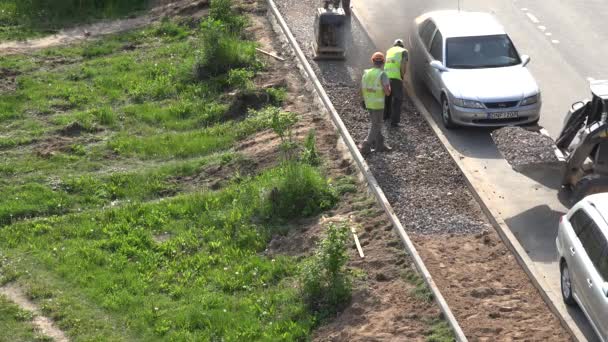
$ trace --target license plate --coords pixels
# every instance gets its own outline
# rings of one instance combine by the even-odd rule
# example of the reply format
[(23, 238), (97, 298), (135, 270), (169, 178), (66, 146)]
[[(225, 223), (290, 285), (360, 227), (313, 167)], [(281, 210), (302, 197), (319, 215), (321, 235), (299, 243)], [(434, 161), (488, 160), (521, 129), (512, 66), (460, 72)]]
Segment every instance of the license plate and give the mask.
[(518, 116), (518, 112), (514, 111), (510, 112), (502, 112), (492, 113), (488, 113), (488, 118), (491, 119), (508, 119), (517, 118)]

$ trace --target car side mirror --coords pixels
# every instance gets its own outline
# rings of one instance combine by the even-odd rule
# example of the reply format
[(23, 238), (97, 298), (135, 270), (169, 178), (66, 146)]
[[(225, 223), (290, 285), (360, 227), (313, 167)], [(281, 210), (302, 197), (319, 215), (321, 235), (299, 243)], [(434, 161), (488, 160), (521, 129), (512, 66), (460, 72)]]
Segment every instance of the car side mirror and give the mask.
[(608, 282), (604, 282), (603, 286), (602, 287), (602, 291), (605, 296), (608, 297)]
[(435, 60), (430, 62), (430, 66), (437, 70), (441, 72), (445, 72), (449, 70), (439, 61)]
[(531, 60), (530, 56), (526, 55), (522, 55), (521, 57), (522, 63), (522, 67), (524, 67), (528, 65)]

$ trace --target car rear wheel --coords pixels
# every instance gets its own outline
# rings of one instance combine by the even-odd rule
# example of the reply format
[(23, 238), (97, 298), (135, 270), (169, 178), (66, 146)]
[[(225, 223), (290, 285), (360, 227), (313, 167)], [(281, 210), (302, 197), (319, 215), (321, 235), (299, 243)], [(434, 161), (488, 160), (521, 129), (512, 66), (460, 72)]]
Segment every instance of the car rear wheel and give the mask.
[(573, 295), (571, 279), (569, 269), (566, 263), (562, 262), (560, 267), (561, 291), (564, 303), (568, 305), (572, 306), (576, 305)]
[(449, 103), (446, 96), (444, 94), (442, 97), (442, 120), (443, 124), (446, 129), (451, 129), (455, 128), (455, 124), (452, 120), (451, 112), (450, 108)]

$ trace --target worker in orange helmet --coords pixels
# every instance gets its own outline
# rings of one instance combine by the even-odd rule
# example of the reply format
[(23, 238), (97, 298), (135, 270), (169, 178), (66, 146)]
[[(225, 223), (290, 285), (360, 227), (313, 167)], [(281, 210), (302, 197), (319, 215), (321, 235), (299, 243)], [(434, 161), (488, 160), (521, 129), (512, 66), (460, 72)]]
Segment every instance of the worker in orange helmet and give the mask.
[(368, 110), (371, 122), (371, 126), (368, 135), (361, 145), (360, 148), (362, 154), (366, 155), (370, 153), (372, 149), (378, 152), (387, 152), (393, 150), (385, 144), (382, 134), (382, 125), (385, 103), (385, 96), (389, 96), (391, 93), (390, 81), (383, 69), (385, 61), (384, 55), (380, 52), (375, 52), (371, 59), (373, 67), (364, 71), (361, 83), (361, 92), (363, 99), (364, 108)]

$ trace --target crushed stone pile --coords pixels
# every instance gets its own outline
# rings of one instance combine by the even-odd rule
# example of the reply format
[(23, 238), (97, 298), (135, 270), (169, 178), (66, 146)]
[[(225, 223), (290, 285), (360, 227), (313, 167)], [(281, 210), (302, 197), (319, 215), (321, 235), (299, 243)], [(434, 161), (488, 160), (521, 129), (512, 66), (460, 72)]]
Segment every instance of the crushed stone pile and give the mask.
[(514, 170), (520, 171), (528, 167), (547, 165), (558, 165), (559, 161), (556, 156), (554, 150), (555, 148), (554, 141), (549, 137), (537, 132), (530, 131), (520, 127), (504, 127), (493, 132), (491, 135), (499, 151)]

